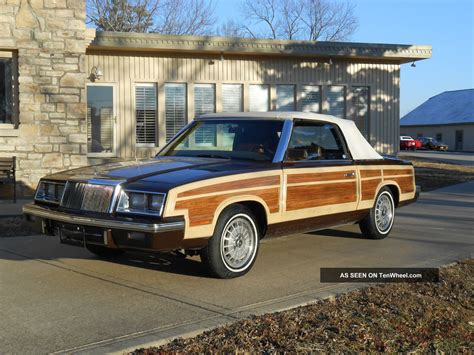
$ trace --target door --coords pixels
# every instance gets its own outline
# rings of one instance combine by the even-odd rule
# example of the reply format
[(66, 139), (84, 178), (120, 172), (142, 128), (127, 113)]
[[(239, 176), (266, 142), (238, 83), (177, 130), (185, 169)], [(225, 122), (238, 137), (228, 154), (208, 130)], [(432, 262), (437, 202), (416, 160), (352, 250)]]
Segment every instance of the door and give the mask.
[(357, 176), (356, 169), (342, 138), (340, 130), (336, 125), (324, 122), (301, 120), (295, 120), (292, 134), (287, 151), (284, 164), (284, 177), (286, 193), (285, 206), (282, 217), (286, 220), (293, 220), (327, 216), (334, 217), (335, 222), (346, 213), (356, 210), (358, 201)]
[(114, 87), (112, 84), (91, 84), (87, 86), (87, 144), (89, 156), (104, 157), (116, 156), (115, 135), (115, 110)]
[(462, 151), (463, 149), (463, 130), (456, 130), (455, 133), (455, 150), (458, 151)]

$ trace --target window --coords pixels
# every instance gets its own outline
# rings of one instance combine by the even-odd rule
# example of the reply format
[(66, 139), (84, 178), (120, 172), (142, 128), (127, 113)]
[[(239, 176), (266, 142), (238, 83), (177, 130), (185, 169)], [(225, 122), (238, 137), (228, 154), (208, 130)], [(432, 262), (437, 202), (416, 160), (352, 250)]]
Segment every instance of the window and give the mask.
[(114, 89), (112, 85), (87, 85), (87, 134), (88, 152), (93, 154), (108, 155), (113, 155), (115, 151), (114, 146), (115, 116), (114, 113)]
[(167, 83), (165, 86), (165, 115), (166, 137), (167, 142), (172, 139), (186, 123), (186, 84), (176, 83)]
[(345, 108), (346, 104), (345, 99), (345, 86), (328, 86), (327, 89), (328, 114), (333, 115), (340, 118), (345, 118)]
[(288, 161), (332, 160), (347, 159), (347, 156), (340, 135), (336, 126), (328, 123), (320, 122), (296, 121), (289, 144), (286, 157)]
[(353, 86), (351, 90), (352, 92), (353, 119), (359, 129), (366, 139), (369, 139), (369, 104), (370, 100), (369, 95), (369, 87), (363, 86)]
[(14, 99), (16, 88), (15, 71), (12, 53), (8, 52), (0, 51), (0, 124), (14, 124), (16, 119), (14, 113), (16, 108)]
[(306, 86), (302, 86), (301, 95), (302, 111), (306, 112), (321, 113), (321, 100), (320, 87), (318, 86), (304, 85)]
[(269, 110), (269, 85), (249, 85), (249, 101), (250, 105), (249, 107), (251, 112), (265, 112)]
[(276, 85), (276, 93), (277, 97), (276, 104), (276, 111), (295, 111), (295, 85)]
[[(215, 112), (215, 84), (195, 84), (194, 89), (194, 102), (195, 116), (200, 116), (204, 114), (213, 113)], [(196, 140), (195, 144), (208, 145), (216, 145), (216, 135), (215, 126), (203, 126), (201, 129), (197, 130), (195, 138)]]
[[(262, 161), (271, 161), (275, 155), (283, 127), (283, 121), (279, 120), (262, 120), (250, 118), (251, 119), (229, 119), (221, 120), (217, 119), (197, 121), (173, 143), (160, 153), (160, 155), (169, 156), (192, 156), (207, 157), (217, 159), (240, 159)], [(201, 130), (217, 132), (216, 144), (207, 146), (197, 143), (196, 137)]]
[(242, 102), (242, 84), (222, 84), (222, 112), (230, 113), (241, 112), (243, 111)]
[(435, 138), (438, 142), (442, 142), (442, 133), (437, 133), (435, 137)]
[(154, 146), (156, 142), (156, 114), (157, 110), (156, 89), (155, 84), (137, 84), (135, 90), (136, 114), (136, 144), (149, 144)]

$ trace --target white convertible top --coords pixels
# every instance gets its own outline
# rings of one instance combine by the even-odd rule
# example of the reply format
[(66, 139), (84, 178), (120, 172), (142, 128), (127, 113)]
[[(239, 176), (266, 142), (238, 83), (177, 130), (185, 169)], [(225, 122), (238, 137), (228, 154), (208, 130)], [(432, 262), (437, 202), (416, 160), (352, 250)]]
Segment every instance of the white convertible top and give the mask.
[(344, 136), (353, 159), (357, 160), (376, 159), (383, 159), (383, 157), (375, 151), (373, 147), (368, 143), (352, 120), (343, 119), (330, 115), (312, 113), (294, 112), (243, 112), (241, 113), (216, 113), (203, 115), (197, 118), (197, 120), (207, 119), (228, 118), (248, 118), (281, 120), (290, 119), (297, 119), (314, 120), (332, 123), (337, 125), (341, 130)]

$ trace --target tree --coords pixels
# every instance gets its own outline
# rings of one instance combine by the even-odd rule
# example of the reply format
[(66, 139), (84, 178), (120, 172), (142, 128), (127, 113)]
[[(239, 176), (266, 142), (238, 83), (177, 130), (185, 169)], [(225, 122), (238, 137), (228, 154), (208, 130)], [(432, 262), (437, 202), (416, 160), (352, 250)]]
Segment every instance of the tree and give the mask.
[(354, 12), (355, 8), (349, 1), (323, 0), (244, 0), (241, 11), (245, 19), (244, 28), (249, 35), (256, 38), (286, 39), (290, 40), (299, 39), (312, 40), (339, 41), (347, 39), (357, 29), (357, 19)]
[(133, 1), (125, 0), (87, 0), (87, 14), (88, 22), (94, 24), (100, 31), (127, 32), (147, 32), (153, 27), (154, 21), (154, 17), (158, 9), (159, 1), (153, 0), (137, 0)]
[(215, 7), (212, 0), (163, 0), (157, 18), (157, 24), (153, 31), (162, 34), (187, 35), (203, 35), (211, 33), (215, 24), (216, 20), (214, 15)]
[(215, 10), (212, 0), (87, 0), (87, 14), (88, 22), (94, 24), (96, 28), (103, 31), (126, 32), (154, 32), (162, 34), (187, 35), (201, 35), (211, 33), (215, 22), (214, 14)]
[(248, 34), (246, 30), (242, 25), (235, 21), (231, 19), (230, 19), (217, 28), (215, 31), (218, 36), (229, 37), (236, 37), (241, 38), (248, 37)]

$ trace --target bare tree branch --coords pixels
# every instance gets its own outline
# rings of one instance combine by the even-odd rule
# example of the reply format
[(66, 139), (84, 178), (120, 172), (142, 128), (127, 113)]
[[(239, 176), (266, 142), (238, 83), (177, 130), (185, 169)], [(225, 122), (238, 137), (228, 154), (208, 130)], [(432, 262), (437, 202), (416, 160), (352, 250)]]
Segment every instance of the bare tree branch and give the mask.
[(337, 0), (244, 0), (241, 11), (244, 17), (244, 28), (246, 33), (255, 38), (289, 39), (290, 40), (297, 39), (339, 41), (347, 39), (357, 29), (357, 19), (355, 15), (355, 7), (349, 1)]
[(157, 23), (153, 31), (163, 34), (188, 35), (206, 35), (212, 33), (216, 20), (214, 15), (215, 11), (215, 7), (212, 0), (162, 0), (157, 18)]
[(248, 31), (246, 27), (231, 19), (221, 25), (220, 27), (216, 28), (216, 33), (218, 36), (229, 37), (234, 37), (243, 38), (247, 37), (252, 36)]

